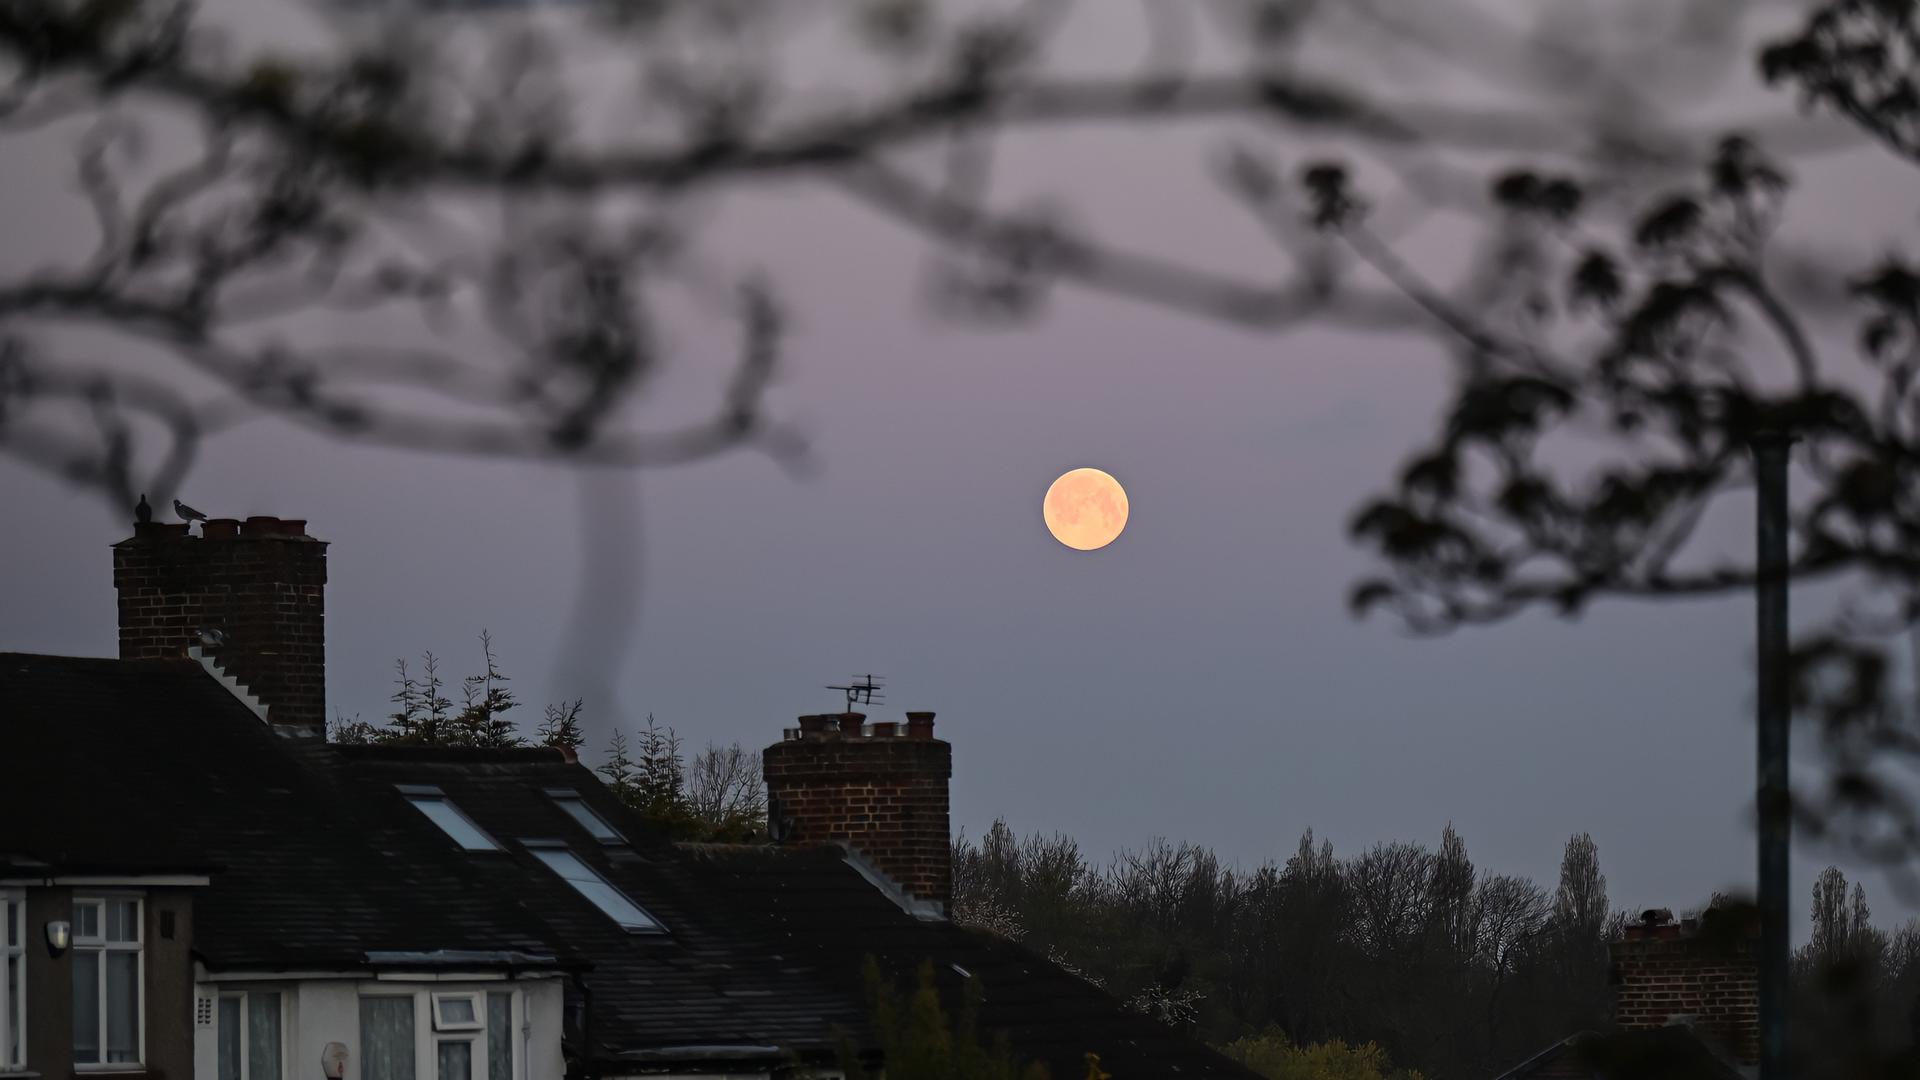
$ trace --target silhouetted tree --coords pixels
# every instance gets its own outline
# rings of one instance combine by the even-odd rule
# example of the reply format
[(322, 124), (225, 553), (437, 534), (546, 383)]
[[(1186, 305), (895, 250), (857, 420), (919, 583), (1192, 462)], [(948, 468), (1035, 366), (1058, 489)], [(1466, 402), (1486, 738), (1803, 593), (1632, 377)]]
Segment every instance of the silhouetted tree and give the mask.
[[(334, 742), (469, 747), (514, 747), (526, 744), (510, 711), (519, 705), (493, 651), (490, 633), (484, 630), (479, 634), (483, 663), (481, 670), (460, 680), (463, 699), (458, 711), (447, 696), (437, 657), (431, 652), (422, 653), (422, 674), (416, 678), (403, 658), (395, 661), (395, 691), (391, 698), (395, 708), (382, 726), (361, 721), (332, 724), (328, 737)], [(566, 745), (580, 745), (578, 719), (581, 703), (577, 701), (566, 707), (548, 706), (548, 723), (539, 732), (546, 745), (563, 745), (552, 738), (571, 739)]]
[(747, 839), (763, 836), (766, 828), (766, 795), (759, 752), (748, 750), (737, 742), (722, 746), (711, 743), (692, 758), (686, 773), (685, 801), (689, 815), (704, 824), (713, 836)]
[(616, 728), (610, 734), (604, 761), (596, 770), (609, 790), (618, 798), (631, 805), (637, 786), (637, 773), (634, 762), (629, 755), (627, 740), (623, 732)]
[(499, 671), (488, 631), (482, 630), (480, 636), (484, 665), (480, 672), (465, 677), (462, 682), (463, 702), (459, 713), (453, 718), (452, 727), (460, 744), (480, 747), (510, 747), (524, 744), (515, 721), (508, 713), (519, 704), (506, 684), (510, 680)]
[(975, 979), (967, 982), (959, 1009), (951, 1015), (942, 1003), (930, 961), (918, 968), (914, 989), (904, 993), (882, 973), (877, 963), (869, 958), (865, 970), (868, 1004), (868, 1025), (881, 1056), (877, 1063), (868, 1058), (851, 1032), (838, 1034), (840, 1068), (850, 1080), (979, 1080), (1046, 1080), (1049, 1074), (1042, 1065), (1022, 1062), (1011, 1050), (1004, 1032), (981, 1032), (977, 1016), (984, 991)]
[[(1122, 852), (1103, 868), (1089, 868), (1069, 838), (1036, 834), (1022, 840), (1002, 821), (977, 842), (955, 842), (955, 919), (1011, 938), (1144, 1012), (1223, 1046), (1246, 1040), (1279, 1054), (1273, 1035), (1284, 1033), (1287, 1061), (1358, 1061), (1337, 1048), (1374, 1044), (1382, 1058), (1436, 1077), (1492, 1076), (1576, 1031), (1605, 1027), (1609, 1003), (1604, 949), (1609, 919), (1587, 920), (1602, 961), (1574, 974), (1591, 984), (1570, 991), (1548, 891), (1522, 878), (1474, 872), (1463, 836), (1448, 828), (1436, 853), (1411, 843), (1381, 844), (1345, 861), (1308, 829), (1283, 867), (1268, 863), (1249, 873), (1224, 865), (1202, 846), (1155, 841), (1142, 850)], [(1570, 861), (1575, 910), (1606, 910), (1595, 848), (1576, 837)]]
[(551, 703), (545, 707), (541, 724), (536, 730), (536, 738), (543, 745), (569, 751), (575, 751), (584, 744), (585, 738), (580, 719), (584, 704), (584, 699), (577, 698), (569, 702)]

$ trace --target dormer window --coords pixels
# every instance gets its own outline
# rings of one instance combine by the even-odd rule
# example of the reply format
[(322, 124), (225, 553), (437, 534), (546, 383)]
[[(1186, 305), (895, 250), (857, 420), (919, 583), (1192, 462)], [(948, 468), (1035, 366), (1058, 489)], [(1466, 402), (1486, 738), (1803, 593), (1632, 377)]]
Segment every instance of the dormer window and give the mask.
[(410, 803), (464, 849), (470, 851), (499, 851), (499, 845), (469, 818), (437, 787), (426, 785), (397, 785), (398, 789)]
[(545, 791), (556, 805), (598, 841), (603, 843), (616, 844), (624, 842), (624, 837), (594, 811), (575, 790), (561, 788), (550, 788)]

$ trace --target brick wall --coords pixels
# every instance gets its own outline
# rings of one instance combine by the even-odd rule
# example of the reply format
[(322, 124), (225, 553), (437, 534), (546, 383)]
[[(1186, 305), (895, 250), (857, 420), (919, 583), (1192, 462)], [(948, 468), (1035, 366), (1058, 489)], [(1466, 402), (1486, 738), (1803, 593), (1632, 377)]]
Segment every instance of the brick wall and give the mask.
[(1626, 937), (1611, 947), (1615, 990), (1615, 1024), (1622, 1029), (1648, 1029), (1684, 1022), (1743, 1063), (1758, 1062), (1759, 1032), (1757, 940), (1746, 927), (1713, 924), (1714, 912), (1710, 911), (1704, 924), (1648, 918), (1627, 928)]
[(861, 713), (802, 717), (800, 729), (764, 751), (763, 764), (772, 813), (787, 822), (784, 843), (846, 842), (912, 895), (948, 907), (952, 891), (949, 811), (950, 743), (932, 738), (932, 713), (909, 714), (909, 724), (865, 724)]
[(269, 720), (288, 734), (320, 735), (325, 723), (324, 585), (326, 581), (325, 542), (305, 535), (304, 521), (257, 517), (245, 521), (216, 520), (204, 524), (205, 537), (190, 536), (185, 526), (159, 523), (137, 524), (135, 536), (114, 545), (114, 579), (118, 597), (120, 658), (125, 659), (182, 657), (203, 628), (216, 628), (226, 635), (225, 644), (205, 651), (269, 708)]

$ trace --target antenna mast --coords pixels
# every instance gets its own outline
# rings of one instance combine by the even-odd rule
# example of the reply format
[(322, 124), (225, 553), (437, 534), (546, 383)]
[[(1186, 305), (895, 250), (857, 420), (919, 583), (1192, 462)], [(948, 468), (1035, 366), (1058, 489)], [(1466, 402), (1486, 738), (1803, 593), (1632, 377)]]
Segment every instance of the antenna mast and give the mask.
[(871, 705), (882, 703), (884, 699), (881, 694), (884, 688), (884, 679), (870, 674), (853, 677), (847, 685), (829, 685), (824, 688), (843, 692), (845, 699), (845, 713), (852, 713), (854, 704)]

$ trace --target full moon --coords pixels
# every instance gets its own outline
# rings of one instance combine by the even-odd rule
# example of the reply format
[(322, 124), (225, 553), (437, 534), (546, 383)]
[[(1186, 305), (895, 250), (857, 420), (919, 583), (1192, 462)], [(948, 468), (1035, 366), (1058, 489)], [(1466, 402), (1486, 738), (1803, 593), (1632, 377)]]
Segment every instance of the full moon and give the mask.
[(1043, 517), (1050, 532), (1060, 543), (1076, 550), (1089, 551), (1099, 549), (1113, 542), (1125, 528), (1129, 513), (1129, 503), (1125, 490), (1113, 476), (1096, 468), (1077, 468), (1062, 475), (1049, 487), (1043, 502)]

